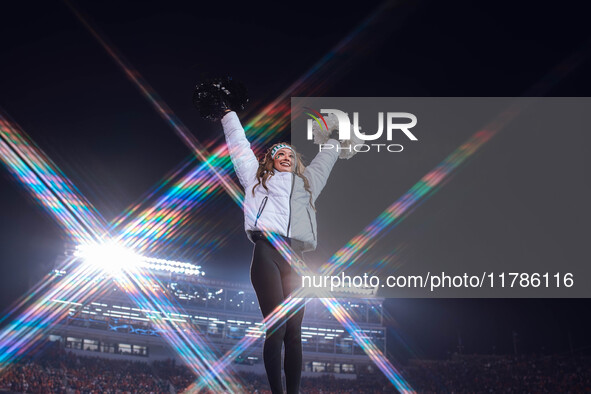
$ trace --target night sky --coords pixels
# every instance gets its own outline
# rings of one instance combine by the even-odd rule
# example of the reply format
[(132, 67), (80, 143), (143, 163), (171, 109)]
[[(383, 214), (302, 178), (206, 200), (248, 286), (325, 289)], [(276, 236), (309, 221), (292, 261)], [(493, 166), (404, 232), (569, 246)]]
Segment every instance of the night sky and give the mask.
[[(107, 219), (113, 218), (162, 180), (171, 170), (192, 156), (190, 152), (62, 1), (2, 5), (0, 81), (0, 107), (28, 133)], [(505, 97), (520, 96), (568, 56), (578, 52), (586, 60), (544, 94), (548, 96), (591, 96), (591, 34), (588, 15), (576, 1), (541, 2), (473, 2), (407, 1), (387, 12), (377, 37), (338, 70), (338, 78), (328, 83), (323, 96)], [(124, 57), (137, 69), (202, 143), (220, 141), (221, 126), (200, 119), (191, 102), (192, 88), (202, 77), (228, 73), (248, 85), (253, 113), (268, 104), (362, 22), (381, 3), (366, 1), (347, 6), (300, 2), (292, 5), (210, 2), (73, 2)], [(518, 351), (552, 353), (591, 349), (589, 300), (478, 300), (387, 299), (385, 304), (391, 315), (393, 328), (419, 356), (442, 357), (456, 350), (460, 336), (466, 353), (509, 353), (513, 351), (512, 332), (518, 333)], [(0, 171), (0, 306), (3, 310), (48, 272), (64, 248), (65, 234), (3, 167)], [(554, 201), (555, 231), (566, 232), (590, 218), (588, 207), (588, 165), (589, 141), (564, 139), (558, 129), (554, 138), (523, 137), (501, 161), (509, 162), (514, 155), (545, 163), (559, 163), (557, 173), (542, 172), (553, 179), (536, 178), (523, 215), (505, 213), (508, 227), (519, 228), (521, 222), (545, 215), (548, 201)], [(217, 203), (229, 207), (223, 217), (231, 233), (230, 242), (203, 265), (209, 275), (247, 281), (251, 246), (242, 232), (242, 213), (226, 196)], [(455, 207), (461, 217), (474, 217), (471, 209), (484, 194), (496, 191), (465, 179), (450, 187), (464, 198)], [(424, 208), (436, 216), (423, 215), (431, 233), (444, 232), (451, 211), (443, 211), (454, 199), (452, 194), (434, 197)], [(564, 258), (583, 250), (589, 232), (576, 232), (572, 237)], [(501, 185), (513, 169), (508, 164), (481, 175)], [(565, 196), (563, 183), (553, 182), (571, 169), (580, 179)], [(408, 356), (401, 343), (391, 340), (391, 349), (399, 358)], [(403, 179), (419, 179), (425, 172), (406, 173)], [(476, 163), (467, 173), (476, 175), (480, 167)], [(493, 207), (481, 217), (496, 217)], [(540, 240), (539, 248), (552, 241), (550, 237)], [(510, 198), (499, 192), (494, 198)]]

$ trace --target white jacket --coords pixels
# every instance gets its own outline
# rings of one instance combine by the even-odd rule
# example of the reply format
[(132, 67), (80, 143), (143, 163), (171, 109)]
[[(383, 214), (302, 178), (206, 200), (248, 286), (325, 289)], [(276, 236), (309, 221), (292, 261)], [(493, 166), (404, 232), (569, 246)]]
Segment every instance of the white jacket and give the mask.
[[(317, 229), (315, 212), (310, 203), (310, 195), (304, 188), (303, 180), (290, 172), (277, 172), (266, 180), (268, 191), (260, 185), (256, 187), (253, 195), (253, 186), (257, 183), (256, 174), (260, 163), (253, 152), (247, 139), (243, 128), (235, 112), (231, 112), (222, 117), (222, 124), (231, 159), (238, 178), (245, 191), (244, 209), (245, 221), (245, 229), (248, 235), (250, 231), (269, 231), (304, 242), (304, 251), (315, 249), (317, 244)], [(328, 177), (338, 157), (338, 151), (332, 149), (319, 152), (311, 163), (306, 168), (304, 174), (309, 182), (313, 203), (325, 186)], [(334, 147), (339, 143), (335, 140), (330, 140)]]

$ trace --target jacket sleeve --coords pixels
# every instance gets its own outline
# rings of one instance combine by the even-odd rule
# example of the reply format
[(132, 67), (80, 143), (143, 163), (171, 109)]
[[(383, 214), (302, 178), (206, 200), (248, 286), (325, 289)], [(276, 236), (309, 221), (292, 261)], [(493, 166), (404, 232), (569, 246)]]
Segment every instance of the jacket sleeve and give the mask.
[(259, 165), (257, 158), (251, 148), (239, 119), (235, 112), (229, 112), (221, 120), (226, 141), (233, 166), (238, 178), (244, 189), (250, 185), (255, 178)]
[[(304, 174), (309, 181), (312, 192), (312, 199), (315, 201), (326, 184), (326, 183), (331, 171), (339, 156), (339, 152), (335, 149), (328, 150), (321, 150), (306, 168)], [(339, 146), (339, 141), (331, 139), (325, 143), (335, 146)]]

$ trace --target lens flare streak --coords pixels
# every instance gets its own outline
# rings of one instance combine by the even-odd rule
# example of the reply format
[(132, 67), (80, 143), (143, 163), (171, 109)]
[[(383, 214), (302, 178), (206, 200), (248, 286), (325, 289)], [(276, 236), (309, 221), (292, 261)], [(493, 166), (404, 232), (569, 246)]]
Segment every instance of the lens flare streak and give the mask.
[(200, 143), (166, 103), (162, 100), (156, 92), (147, 82), (138, 71), (131, 66), (118, 52), (113, 46), (108, 44), (105, 38), (98, 33), (90, 24), (87, 20), (70, 2), (66, 1), (66, 3), (78, 19), (122, 70), (130, 81), (139, 89), (142, 94), (153, 106), (180, 138), (214, 175), (222, 186), (233, 200), (240, 205), (243, 198), (243, 194), (241, 189), (231, 178), (212, 163), (218, 155), (219, 150), (212, 155), (208, 153), (205, 147)]
[(140, 270), (127, 270), (116, 280), (140, 309), (153, 310), (160, 312), (159, 314), (152, 314), (150, 320), (153, 325), (157, 327), (161, 335), (174, 349), (177, 354), (183, 359), (185, 363), (197, 376), (201, 376), (207, 386), (216, 392), (221, 392), (225, 390), (231, 392), (239, 392), (242, 385), (230, 373), (231, 369), (217, 370), (213, 364), (217, 357), (211, 350), (213, 346), (205, 341), (194, 325), (190, 324), (190, 320), (168, 318), (168, 316), (183, 314), (182, 309), (172, 303), (167, 296), (163, 286), (156, 277), (152, 276), (149, 272)]
[[(96, 241), (108, 234), (103, 225), (104, 221), (94, 214), (96, 212), (41, 150), (34, 146), (17, 126), (7, 120), (3, 115), (0, 119), (0, 157), (17, 180), (30, 191), (35, 198), (64, 229), (70, 237), (85, 244)], [(25, 309), (0, 332), (0, 372), (38, 344), (53, 324), (64, 319), (69, 312), (68, 304), (52, 301), (59, 300), (81, 303), (88, 302), (109, 283), (103, 280), (98, 282), (93, 278), (102, 277), (100, 267), (89, 265), (81, 265), (51, 287), (42, 284), (37, 287), (38, 297), (35, 301), (28, 298), (21, 301), (13, 310), (17, 313), (19, 308)], [(164, 338), (174, 343), (182, 358), (202, 376), (205, 376), (209, 387), (213, 385), (215, 380), (208, 371), (206, 362), (196, 363), (200, 358), (213, 359), (214, 355), (210, 353), (209, 349), (196, 334), (191, 337), (192, 343), (201, 344), (201, 349), (189, 346), (186, 341), (178, 343), (179, 334), (174, 327), (169, 327), (169, 334)], [(142, 297), (138, 291), (136, 299), (141, 305), (154, 307), (151, 302), (163, 302), (164, 298), (150, 300)], [(215, 378), (229, 381), (228, 387), (235, 387), (236, 383), (220, 370)], [(31, 306), (25, 306), (31, 300)]]
[(355, 263), (390, 231), (398, 225), (415, 208), (433, 195), (436, 190), (453, 175), (454, 171), (519, 114), (523, 107), (524, 103), (516, 103), (496, 118), (483, 129), (476, 132), (464, 143), (450, 154), (437, 166), (425, 175), (402, 196), (388, 207), (356, 236), (334, 254), (320, 269), (321, 275), (330, 275), (337, 270), (343, 270)]
[(143, 254), (152, 254), (168, 255), (172, 254), (171, 248), (179, 248), (175, 241), (182, 238), (186, 243), (189, 239), (199, 250), (201, 261), (217, 247), (222, 244), (230, 234), (222, 229), (222, 224), (216, 221), (205, 223), (194, 229), (187, 225), (191, 217), (201, 214), (207, 209), (207, 203), (222, 192), (216, 178), (203, 166), (198, 166), (173, 185), (152, 205), (136, 214), (135, 218), (115, 228), (121, 242)]
[[(316, 293), (315, 296), (319, 297), (323, 304), (343, 326), (374, 363), (400, 392), (409, 393), (413, 392), (412, 388), (384, 355), (363, 332), (353, 320), (350, 315), (340, 303), (326, 294)], [(301, 287), (275, 308), (273, 312), (263, 320), (264, 326), (277, 328), (297, 312), (310, 300)], [(272, 244), (300, 276), (313, 274), (297, 256), (283, 238), (271, 233), (267, 233), (267, 238)], [(229, 366), (235, 358), (258, 340), (258, 336), (254, 335), (244, 337), (213, 366), (216, 371), (220, 371)], [(205, 382), (200, 380), (191, 386), (190, 390), (200, 390)], [(262, 334), (261, 330), (258, 335)]]
[(97, 277), (97, 270), (86, 266), (79, 266), (68, 275), (58, 280), (53, 280), (52, 287), (38, 298), (33, 304), (29, 306), (5, 327), (0, 332), (0, 373), (13, 362), (16, 361), (26, 353), (30, 351), (41, 341), (52, 326), (67, 317), (70, 307), (69, 303), (57, 302), (55, 300), (66, 300), (82, 304), (92, 299), (98, 294), (102, 292), (107, 284), (105, 280), (89, 279)]
[(4, 114), (0, 113), (0, 159), (11, 173), (32, 195), (36, 200), (76, 242), (87, 242), (100, 239), (102, 233), (95, 230), (103, 227), (105, 222), (91, 205), (41, 150), (37, 147), (17, 124), (8, 120)]

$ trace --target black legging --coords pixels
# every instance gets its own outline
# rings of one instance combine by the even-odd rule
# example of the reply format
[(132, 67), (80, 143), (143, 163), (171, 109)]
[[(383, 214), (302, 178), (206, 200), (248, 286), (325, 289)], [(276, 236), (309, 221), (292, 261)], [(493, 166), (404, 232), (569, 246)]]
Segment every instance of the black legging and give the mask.
[[(266, 328), (266, 338), (264, 344), (263, 357), (269, 383), (273, 394), (283, 393), (281, 373), (281, 356), (282, 344), (285, 344), (284, 368), (285, 372), (287, 393), (299, 393), (302, 364), (302, 353), (301, 326), (304, 313), (304, 307), (297, 313), (287, 320), (283, 319), (273, 326)], [(289, 294), (299, 286), (300, 278), (276, 249), (266, 239), (258, 239), (255, 244), (251, 268), (251, 281), (256, 293), (263, 316), (267, 317)]]

